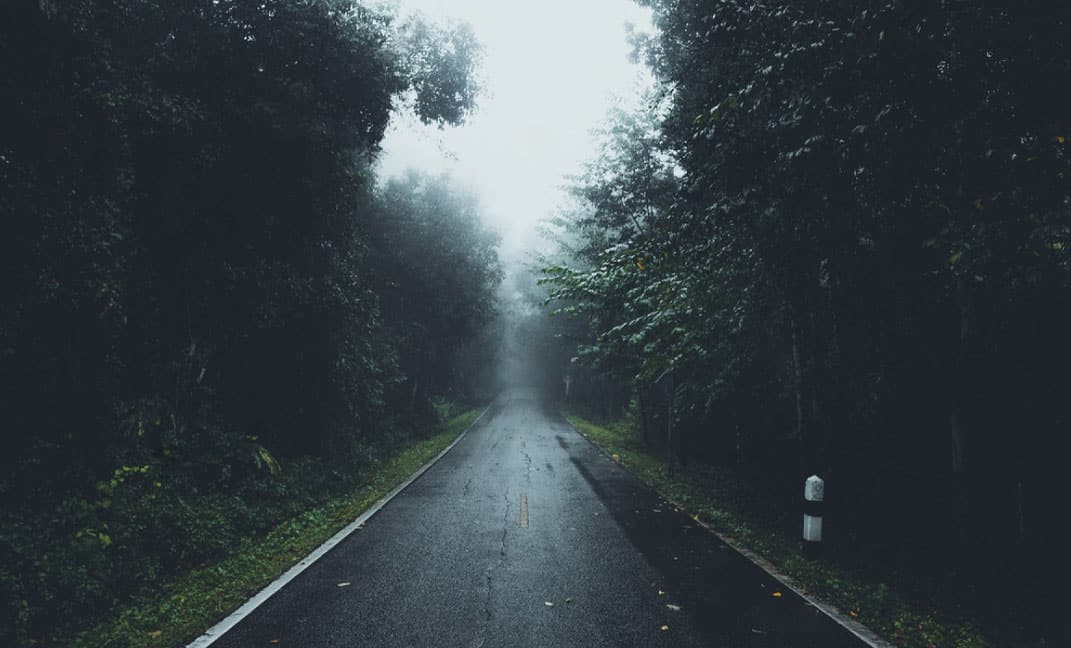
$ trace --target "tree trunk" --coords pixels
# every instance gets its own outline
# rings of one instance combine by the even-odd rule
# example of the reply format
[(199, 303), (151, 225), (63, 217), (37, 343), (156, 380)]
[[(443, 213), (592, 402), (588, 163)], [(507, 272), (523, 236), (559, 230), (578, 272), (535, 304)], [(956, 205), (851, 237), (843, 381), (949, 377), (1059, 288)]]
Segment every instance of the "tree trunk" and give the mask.
[(644, 445), (647, 449), (651, 447), (651, 425), (649, 407), (649, 400), (646, 387), (641, 387), (638, 391), (638, 399), (640, 414), (640, 426)]
[(804, 414), (803, 373), (801, 364), (800, 353), (800, 339), (798, 322), (792, 317), (791, 322), (792, 352), (795, 381), (796, 430), (795, 431), (795, 438), (798, 440), (803, 438)]
[(958, 343), (954, 359), (954, 366), (950, 383), (948, 431), (948, 455), (952, 489), (950, 504), (949, 519), (954, 521), (953, 533), (958, 541), (957, 551), (970, 545), (973, 525), (970, 513), (970, 494), (966, 477), (967, 461), (966, 435), (964, 428), (963, 414), (967, 405), (966, 399), (969, 388), (967, 384), (967, 350), (970, 334), (970, 325), (968, 297), (962, 280), (957, 280), (955, 287), (959, 318), (959, 330)]
[(964, 443), (961, 417), (960, 413), (966, 408), (965, 397), (969, 389), (966, 383), (968, 373), (967, 362), (967, 347), (969, 343), (970, 327), (968, 299), (963, 281), (959, 279), (956, 282), (956, 291), (957, 303), (960, 319), (958, 346), (955, 361), (954, 377), (949, 430), (951, 439), (951, 468), (954, 475), (961, 475), (965, 470), (964, 455)]
[(677, 447), (679, 432), (675, 435), (673, 415), (674, 393), (672, 389), (667, 392), (666, 405), (666, 448), (668, 467), (672, 470), (678, 462), (679, 454)]

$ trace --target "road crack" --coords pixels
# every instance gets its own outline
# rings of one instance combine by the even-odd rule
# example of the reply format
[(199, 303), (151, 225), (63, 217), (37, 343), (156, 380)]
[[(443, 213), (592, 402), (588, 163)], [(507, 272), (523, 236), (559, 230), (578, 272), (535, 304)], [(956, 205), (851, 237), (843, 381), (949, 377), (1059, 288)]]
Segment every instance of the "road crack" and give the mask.
[(522, 441), (522, 453), (524, 457), (526, 464), (526, 472), (525, 474), (526, 484), (530, 484), (531, 480), (532, 466), (532, 459), (527, 450), (527, 446), (526, 441)]
[(502, 521), (502, 531), (499, 549), (499, 558), (494, 564), (488, 567), (485, 574), (486, 582), (486, 593), (483, 608), (483, 622), (477, 630), (476, 636), (472, 644), (472, 648), (481, 648), (485, 645), (487, 638), (487, 631), (491, 624), (493, 616), (491, 604), (495, 573), (505, 564), (507, 555), (507, 540), (509, 525), (510, 505), (509, 488), (504, 495), (504, 511)]

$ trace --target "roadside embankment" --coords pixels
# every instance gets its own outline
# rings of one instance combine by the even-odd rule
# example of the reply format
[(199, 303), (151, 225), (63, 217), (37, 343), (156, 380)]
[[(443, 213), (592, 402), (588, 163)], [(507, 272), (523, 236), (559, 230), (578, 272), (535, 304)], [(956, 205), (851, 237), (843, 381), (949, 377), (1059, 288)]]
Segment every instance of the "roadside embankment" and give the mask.
[[(282, 466), (287, 481), (284, 489), (281, 482), (278, 498), (287, 498), (287, 488), (303, 501), (313, 500), (315, 504), (275, 521), (265, 532), (234, 535), (232, 547), (214, 559), (205, 561), (188, 570), (161, 577), (159, 585), (117, 602), (117, 606), (95, 618), (71, 619), (67, 627), (54, 627), (48, 637), (43, 635), (32, 645), (62, 645), (98, 648), (125, 648), (139, 646), (175, 647), (184, 645), (245, 601), (367, 510), (448, 446), (480, 416), (483, 407), (458, 413), (458, 408), (451, 408), (452, 417), (445, 420), (431, 436), (402, 444), (363, 465), (358, 475), (349, 477), (348, 486), (323, 487), (322, 475), (311, 474), (329, 467), (309, 462)], [(266, 498), (262, 502), (244, 501), (241, 509), (252, 515), (268, 516), (301, 508), (298, 503), (292, 505)], [(200, 526), (209, 528), (225, 526), (226, 521), (205, 519)], [(299, 483), (304, 479), (315, 487), (305, 488)], [(62, 555), (44, 559), (65, 560)], [(300, 470), (306, 474), (286, 474)], [(201, 532), (191, 527), (189, 534)], [(181, 544), (181, 537), (172, 541)]]
[(975, 622), (956, 612), (943, 609), (941, 601), (906, 594), (915, 591), (924, 574), (889, 574), (887, 579), (875, 579), (872, 568), (828, 556), (822, 560), (809, 560), (801, 557), (799, 533), (788, 520), (800, 520), (799, 510), (775, 510), (782, 505), (767, 498), (730, 467), (693, 464), (671, 470), (662, 454), (645, 447), (634, 423), (627, 417), (601, 426), (568, 411), (566, 418), (586, 438), (741, 552), (758, 561), (810, 597), (827, 603), (845, 617), (861, 622), (897, 646), (905, 648), (983, 648), (994, 644), (983, 635)]

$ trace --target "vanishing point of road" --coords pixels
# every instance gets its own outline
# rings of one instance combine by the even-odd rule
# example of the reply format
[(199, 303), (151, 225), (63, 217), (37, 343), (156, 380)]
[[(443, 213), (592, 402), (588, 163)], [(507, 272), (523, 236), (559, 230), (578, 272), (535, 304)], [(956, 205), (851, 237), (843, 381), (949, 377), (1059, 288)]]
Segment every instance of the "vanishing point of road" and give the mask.
[(487, 413), (449, 453), (354, 532), (212, 644), (215, 648), (286, 647), (510, 647), (689, 646), (799, 648), (866, 647), (864, 643), (671, 506), (594, 447), (528, 391), (512, 390), (499, 397)]

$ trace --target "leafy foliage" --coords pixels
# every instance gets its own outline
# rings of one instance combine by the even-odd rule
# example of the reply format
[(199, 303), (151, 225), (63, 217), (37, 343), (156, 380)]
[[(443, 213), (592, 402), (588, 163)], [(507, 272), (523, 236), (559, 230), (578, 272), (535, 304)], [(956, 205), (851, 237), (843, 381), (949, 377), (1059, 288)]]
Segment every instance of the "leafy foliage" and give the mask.
[[(577, 357), (603, 369), (638, 394), (647, 431), (666, 403), (648, 384), (663, 368), (675, 368), (674, 427), (684, 435), (678, 455), (743, 463), (761, 479), (795, 491), (802, 476), (818, 472), (831, 484), (831, 515), (840, 520), (845, 551), (881, 555), (891, 570), (922, 559), (950, 587), (969, 590), (969, 604), (994, 618), (1015, 617), (1030, 641), (1062, 636), (1045, 591), (1057, 585), (1038, 555), (1059, 556), (1065, 533), (1048, 513), (1058, 506), (1060, 468), (1052, 458), (1067, 417), (1061, 396), (1067, 389), (1070, 269), (1066, 241), (1071, 225), (1067, 186), (1071, 54), (1064, 36), (1071, 13), (1009, 3), (883, 1), (847, 3), (716, 0), (641, 0), (653, 10), (658, 35), (633, 34), (638, 52), (662, 81), (653, 129), (654, 155), (641, 154), (640, 137), (611, 137), (594, 173), (577, 181), (580, 206), (570, 217), (572, 258), (547, 270), (559, 307), (584, 317), (591, 330)], [(627, 198), (664, 179), (673, 185), (652, 210)], [(907, 517), (930, 530), (926, 537), (907, 537), (895, 521)], [(998, 575), (985, 558), (995, 551), (1008, 557)], [(663, 158), (672, 175), (644, 161)]]
[[(382, 269), (433, 257), (443, 265), (401, 281), (413, 300), (431, 276), (466, 291), (437, 293), (437, 309), (456, 315), (456, 329), (437, 329), (444, 350), (454, 348), (489, 318), (498, 271), (493, 240), (476, 224), (474, 204), (392, 204), (375, 190), (374, 161), (392, 110), (409, 104), (426, 123), (457, 124), (475, 105), (479, 48), (469, 28), (401, 22), (388, 13), (350, 0), (182, 3), (81, 0), (61, 3), (15, 0), (0, 7), (0, 91), (7, 100), (0, 130), (0, 405), (0, 501), (0, 595), (5, 615), (0, 642), (29, 645), (99, 613), (168, 575), (219, 555), (240, 536), (266, 527), (327, 491), (327, 480), (366, 465), (370, 457), (434, 418), (427, 399), (451, 386), (446, 352), (429, 361), (439, 378), (408, 407), (421, 415), (392, 421), (391, 389), (416, 371), (401, 332), (428, 325), (427, 314), (394, 307), (401, 297)], [(386, 246), (383, 213), (426, 223), (421, 230), (405, 231), (405, 249)], [(319, 482), (292, 476), (315, 461), (332, 465)]]
[(452, 187), (447, 177), (431, 177), (412, 171), (403, 177), (390, 179), (377, 193), (377, 207), (368, 223), (372, 253), (369, 260), (381, 306), (393, 348), (397, 348), (410, 400), (421, 393), (441, 391), (459, 383), (452, 373), (454, 353), (467, 341), (476, 337), (495, 313), (495, 291), (503, 276), (497, 255), (498, 237), (480, 222), (476, 196)]

